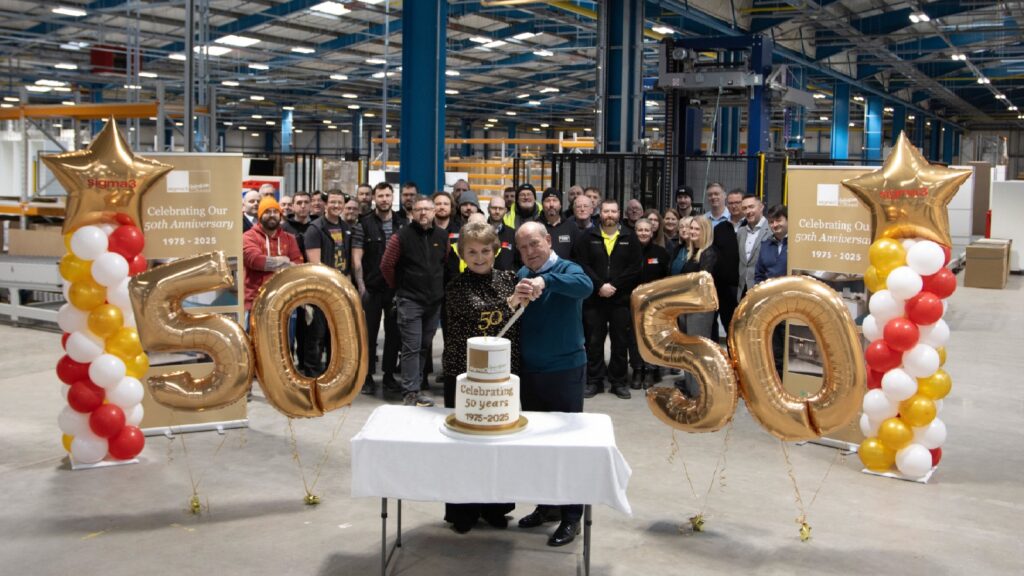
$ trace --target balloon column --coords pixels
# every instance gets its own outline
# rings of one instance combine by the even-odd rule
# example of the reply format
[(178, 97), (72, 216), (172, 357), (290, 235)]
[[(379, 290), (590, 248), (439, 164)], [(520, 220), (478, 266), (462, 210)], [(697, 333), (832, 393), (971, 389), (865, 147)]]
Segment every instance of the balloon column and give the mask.
[(77, 463), (92, 464), (104, 459), (123, 460), (134, 458), (144, 447), (144, 437), (138, 427), (143, 417), (142, 402), (144, 391), (140, 380), (148, 370), (148, 358), (140, 345), (128, 289), (129, 277), (146, 270), (143, 233), (140, 228), (141, 196), (172, 167), (133, 155), (111, 119), (87, 149), (42, 158), (67, 191), (67, 211), (63, 229), (68, 253), (59, 261), (66, 302), (57, 315), (63, 333), (62, 344), (66, 353), (57, 363), (57, 371), (67, 403), (58, 419), (63, 445)]
[(864, 352), (869, 374), (859, 427), (867, 438), (858, 449), (861, 460), (870, 471), (886, 472), (894, 466), (904, 476), (916, 479), (925, 476), (940, 461), (947, 430), (939, 415), (944, 397), (951, 391), (951, 376), (943, 369), (950, 330), (943, 318), (946, 306), (944, 301), (956, 290), (956, 278), (947, 268), (951, 244), (946, 206), (972, 172), (931, 166), (903, 133), (881, 170), (843, 182), (871, 209), (875, 239), (869, 250), (870, 266), (865, 274), (865, 285), (872, 295), (869, 301), (870, 314), (863, 321), (863, 334), (871, 343)]

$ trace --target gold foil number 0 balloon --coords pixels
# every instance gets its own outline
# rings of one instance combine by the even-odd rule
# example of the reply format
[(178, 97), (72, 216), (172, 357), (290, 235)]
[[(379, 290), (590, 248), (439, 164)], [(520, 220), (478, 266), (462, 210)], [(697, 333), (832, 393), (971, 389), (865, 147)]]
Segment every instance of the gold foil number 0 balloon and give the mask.
[[(196, 378), (186, 371), (151, 376), (148, 381), (154, 400), (168, 407), (190, 410), (214, 409), (228, 405), (244, 398), (256, 370), (269, 403), (287, 416), (304, 417), (318, 416), (348, 404), (359, 391), (365, 376), (367, 360), (365, 321), (356, 290), (338, 271), (321, 266), (301, 266), (280, 271), (264, 285), (253, 304), (254, 329), (255, 353), (249, 337), (238, 323), (218, 314), (188, 313), (181, 307), (182, 300), (188, 295), (234, 285), (230, 270), (222, 251), (177, 260), (137, 275), (131, 280), (130, 290), (140, 338), (147, 351), (168, 352), (198, 350), (210, 355), (215, 369), (206, 377)], [(303, 303), (311, 303), (326, 311), (332, 338), (332, 360), (325, 373), (317, 378), (306, 378), (298, 373), (287, 350), (287, 323), (292, 310)]]
[[(788, 276), (762, 282), (749, 291), (737, 308), (731, 324), (729, 346), (735, 372), (717, 345), (679, 333), (673, 314), (717, 309), (713, 281), (707, 272), (670, 277), (641, 287), (631, 295), (639, 350), (646, 361), (692, 371), (702, 390), (698, 399), (687, 399), (673, 388), (653, 388), (648, 391), (649, 406), (656, 416), (675, 428), (691, 432), (715, 431), (731, 419), (739, 394), (743, 396), (751, 413), (767, 431), (784, 440), (796, 441), (816, 438), (847, 425), (859, 412), (865, 383), (865, 373), (860, 342), (853, 320), (841, 298), (830, 287), (810, 277)], [(788, 319), (797, 319), (806, 323), (814, 334), (824, 358), (824, 375), (822, 388), (811, 397), (796, 398), (784, 388), (774, 366), (771, 342), (774, 325)]]

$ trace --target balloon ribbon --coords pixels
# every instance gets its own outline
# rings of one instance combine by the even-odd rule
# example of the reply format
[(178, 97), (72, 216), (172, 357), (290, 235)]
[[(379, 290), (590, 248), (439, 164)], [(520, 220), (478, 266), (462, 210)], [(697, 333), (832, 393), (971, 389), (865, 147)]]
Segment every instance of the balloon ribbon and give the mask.
[(321, 503), (320, 496), (313, 493), (330, 456), (330, 448), (339, 435), (342, 426), (346, 420), (349, 412), (348, 406), (341, 414), (330, 437), (324, 446), (321, 458), (314, 470), (314, 477), (312, 483), (308, 483), (297, 445), (297, 440), (293, 425), (293, 418), (289, 417), (287, 421), (289, 436), (289, 442), (292, 452), (292, 456), (298, 466), (305, 492), (304, 503), (309, 506), (315, 506)]
[(795, 501), (801, 514), (795, 520), (800, 526), (799, 530), (800, 540), (804, 542), (810, 541), (812, 528), (807, 520), (808, 512), (813, 506), (831, 471), (835, 464), (843, 458), (842, 452), (836, 450), (836, 455), (826, 470), (816, 489), (809, 505), (805, 507), (795, 474), (794, 468), (789, 456), (788, 449), (785, 441), (780, 440), (789, 478), (793, 486), (795, 497)]
[[(690, 525), (693, 532), (704, 532), (705, 516), (710, 494), (715, 484), (716, 477), (719, 481), (720, 488), (724, 488), (726, 484), (725, 472), (727, 461), (726, 455), (730, 442), (733, 426), (731, 421), (723, 439), (721, 451), (702, 502), (698, 497), (691, 478), (685, 459), (680, 459), (694, 500), (698, 503), (699, 513), (689, 518)], [(673, 428), (672, 435), (671, 451), (668, 460), (670, 464), (679, 452), (679, 445)]]

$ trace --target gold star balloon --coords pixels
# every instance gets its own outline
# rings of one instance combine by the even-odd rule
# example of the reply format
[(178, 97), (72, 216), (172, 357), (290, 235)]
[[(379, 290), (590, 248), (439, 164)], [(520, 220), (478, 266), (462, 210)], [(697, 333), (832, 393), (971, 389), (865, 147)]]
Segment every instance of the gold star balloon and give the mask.
[(947, 206), (960, 187), (971, 175), (971, 170), (956, 170), (930, 164), (908, 140), (905, 133), (901, 133), (894, 148), (880, 170), (842, 182), (872, 211), (873, 240), (880, 238), (922, 238), (948, 246), (952, 245), (949, 229)]
[(87, 149), (46, 156), (41, 158), (67, 192), (66, 212), (62, 232), (66, 234), (83, 225), (112, 221), (119, 214), (126, 214), (141, 228), (142, 196), (173, 167), (166, 164), (135, 155), (116, 127), (112, 116)]

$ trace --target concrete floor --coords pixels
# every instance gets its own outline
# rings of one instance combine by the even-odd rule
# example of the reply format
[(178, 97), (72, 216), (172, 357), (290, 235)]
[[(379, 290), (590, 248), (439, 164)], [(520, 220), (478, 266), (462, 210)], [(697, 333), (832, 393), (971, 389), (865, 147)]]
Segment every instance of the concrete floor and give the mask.
[[(1018, 520), (1024, 511), (1024, 388), (1020, 387), (1024, 336), (1024, 279), (1018, 276), (1002, 291), (961, 288), (953, 297), (947, 319), (952, 329), (947, 366), (955, 385), (941, 415), (950, 429), (943, 463), (928, 486), (862, 474), (855, 455), (835, 465), (809, 513), (814, 539), (802, 544), (794, 520), (798, 513), (779, 442), (758, 427), (742, 408), (737, 414), (722, 485), (712, 488), (706, 505), (706, 533), (690, 534), (687, 519), (700, 508), (690, 491), (680, 462), (685, 460), (699, 496), (706, 493), (725, 434), (677, 435), (681, 451), (670, 465), (671, 430), (653, 417), (639, 393), (627, 402), (606, 394), (586, 402), (586, 410), (613, 416), (619, 446), (633, 470), (628, 494), (635, 514), (630, 518), (606, 508), (596, 508), (592, 574), (965, 574), (1024, 574), (1024, 537)], [(250, 429), (187, 435), (187, 448), (207, 511), (196, 517), (186, 512), (191, 490), (181, 439), (150, 438), (139, 465), (75, 472), (67, 468), (55, 419), (62, 404), (53, 367), (59, 356), (59, 334), (0, 326), (0, 400), (3, 432), (0, 436), (0, 571), (4, 574), (335, 574), (378, 574), (380, 535), (379, 500), (350, 498), (350, 439), (382, 400), (361, 396), (349, 410), (294, 423), (304, 464), (310, 471), (340, 418), (346, 418), (317, 488), (323, 503), (314, 509), (303, 504), (303, 485), (289, 447), (286, 420), (259, 397), (250, 404)], [(391, 574), (573, 574), (580, 571), (581, 546), (549, 549), (544, 542), (549, 529), (495, 531), (483, 525), (462, 537), (445, 528), (440, 503), (405, 503), (405, 545), (397, 555)], [(806, 445), (789, 448), (797, 479), (808, 503), (837, 452), (829, 448)], [(533, 508), (524, 502), (513, 513), (517, 519)]]

